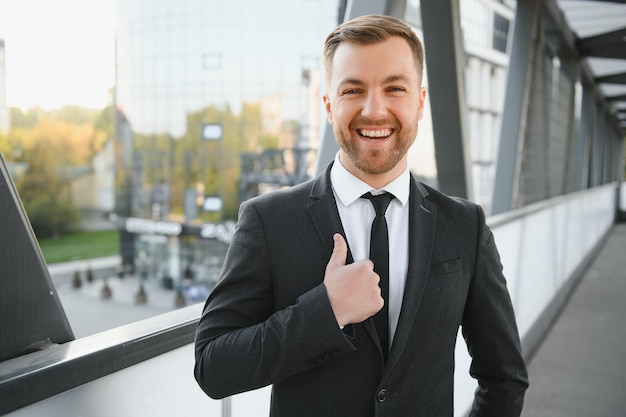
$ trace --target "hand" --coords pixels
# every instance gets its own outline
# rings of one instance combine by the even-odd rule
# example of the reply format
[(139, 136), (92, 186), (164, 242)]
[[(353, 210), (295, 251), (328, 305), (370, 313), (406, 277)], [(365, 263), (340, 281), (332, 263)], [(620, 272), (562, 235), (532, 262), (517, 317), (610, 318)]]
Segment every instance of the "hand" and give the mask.
[(331, 305), (337, 321), (340, 326), (344, 326), (348, 324), (362, 322), (382, 309), (384, 303), (378, 283), (380, 279), (373, 269), (373, 263), (368, 259), (362, 260), (346, 266), (347, 246), (345, 240), (341, 234), (335, 234), (333, 238), (334, 242), (334, 248), (326, 268), (324, 282)]

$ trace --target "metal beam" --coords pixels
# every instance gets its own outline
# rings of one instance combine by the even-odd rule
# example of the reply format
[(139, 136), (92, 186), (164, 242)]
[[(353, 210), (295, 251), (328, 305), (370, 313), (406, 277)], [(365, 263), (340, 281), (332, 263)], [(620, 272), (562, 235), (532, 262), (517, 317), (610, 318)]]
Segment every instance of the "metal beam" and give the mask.
[(613, 31), (582, 39), (578, 43), (580, 53), (585, 56), (601, 57), (608, 58), (626, 59), (626, 27), (624, 27)]
[(0, 154), (0, 228), (2, 235), (0, 242), (0, 305), (0, 331), (2, 338), (0, 345), (0, 362), (49, 347), (53, 344), (67, 342), (75, 338), (60, 301), (32, 228), (1, 153)]
[(578, 189), (585, 189), (589, 183), (590, 163), (590, 158), (592, 139), (591, 133), (594, 121), (593, 116), (595, 111), (593, 106), (595, 101), (594, 94), (594, 90), (583, 85), (580, 121), (580, 128), (578, 134), (578, 149), (579, 149), (577, 162), (578, 164), (578, 180), (577, 185)]
[(618, 95), (610, 96), (606, 97), (606, 100), (610, 102), (615, 101), (619, 101), (626, 100), (626, 94), (622, 94)]
[(432, 52), (426, 54), (426, 64), (434, 135), (435, 153), (437, 168), (438, 187), (445, 193), (470, 199), (472, 198), (471, 168), (469, 154), (469, 143), (467, 123), (467, 113), (464, 83), (464, 51), (461, 33), (459, 0), (421, 0), (421, 10), (425, 49)]
[(626, 72), (621, 72), (623, 73), (619, 73), (602, 76), (595, 79), (596, 82), (599, 83), (621, 84), (626, 84)]
[(502, 117), (499, 151), (497, 160), (492, 209), (492, 214), (497, 214), (511, 210), (514, 206), (514, 202), (517, 195), (520, 159), (519, 153), (522, 146), (526, 130), (526, 121), (532, 76), (533, 57), (535, 56), (536, 40), (539, 35), (542, 6), (542, 0), (519, 0), (517, 4), (509, 64), (507, 70), (507, 76), (504, 107)]

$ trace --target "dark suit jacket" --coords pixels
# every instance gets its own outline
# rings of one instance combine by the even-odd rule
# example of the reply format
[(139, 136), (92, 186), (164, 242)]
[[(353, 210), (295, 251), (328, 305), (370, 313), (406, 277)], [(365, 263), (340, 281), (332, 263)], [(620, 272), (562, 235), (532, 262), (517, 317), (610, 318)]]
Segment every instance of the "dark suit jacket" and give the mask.
[(330, 168), (322, 176), (290, 189), (253, 198), (241, 205), (238, 224), (224, 264), (220, 280), (208, 298), (197, 329), (195, 347), (196, 357), (195, 376), (202, 389), (213, 398), (221, 398), (272, 384), (271, 415), (276, 417), (379, 416), (402, 417), (416, 416), (447, 417), (453, 415), (454, 350), (460, 325), (472, 358), (470, 373), (479, 383), (472, 411), (473, 416), (519, 416), (528, 382), (513, 311), (493, 237), (478, 206), (463, 200), (450, 198), (411, 178), (409, 238), (409, 265), (403, 304), (396, 333), (385, 365), (372, 319), (340, 329), (334, 317), (323, 281), (326, 265), (333, 249), (333, 234), (339, 232), (345, 236), (330, 184)]

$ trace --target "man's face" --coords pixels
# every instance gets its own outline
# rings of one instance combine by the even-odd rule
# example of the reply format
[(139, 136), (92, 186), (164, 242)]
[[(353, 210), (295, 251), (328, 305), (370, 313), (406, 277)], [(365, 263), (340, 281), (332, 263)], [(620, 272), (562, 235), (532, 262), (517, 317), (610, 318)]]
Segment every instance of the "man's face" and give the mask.
[(328, 117), (340, 147), (340, 161), (354, 175), (373, 186), (382, 187), (397, 177), (406, 168), (406, 153), (417, 136), (418, 122), (422, 117), (426, 91), (421, 85), (421, 79), (418, 75), (413, 55), (407, 42), (401, 37), (393, 37), (383, 42), (367, 45), (358, 45), (351, 42), (344, 42), (339, 45), (334, 56), (328, 88), (329, 93), (323, 97)]

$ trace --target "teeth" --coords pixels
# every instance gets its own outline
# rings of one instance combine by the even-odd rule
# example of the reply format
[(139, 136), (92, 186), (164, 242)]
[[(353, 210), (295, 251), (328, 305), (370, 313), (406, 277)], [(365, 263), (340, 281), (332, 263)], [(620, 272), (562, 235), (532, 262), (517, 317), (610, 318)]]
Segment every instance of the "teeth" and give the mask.
[(360, 130), (360, 134), (363, 136), (373, 138), (385, 138), (392, 134), (392, 130), (390, 129), (384, 129), (382, 130)]

